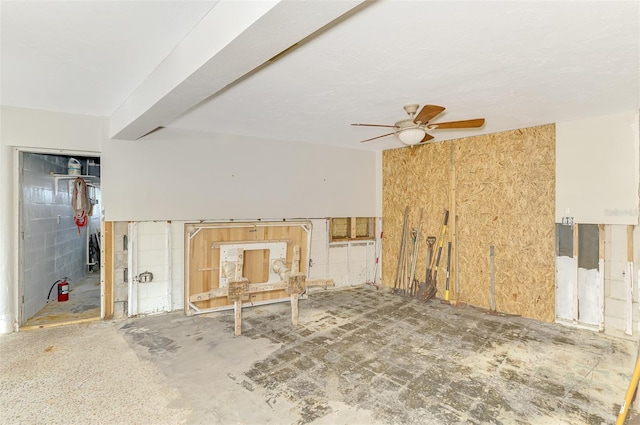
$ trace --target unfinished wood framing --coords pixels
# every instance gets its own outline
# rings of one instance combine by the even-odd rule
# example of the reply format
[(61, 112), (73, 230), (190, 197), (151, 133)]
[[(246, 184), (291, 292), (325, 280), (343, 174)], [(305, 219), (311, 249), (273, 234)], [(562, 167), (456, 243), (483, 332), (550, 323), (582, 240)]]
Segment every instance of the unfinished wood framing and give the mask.
[[(457, 231), (456, 227), (457, 223), (456, 214), (456, 172), (454, 158), (454, 142), (451, 142), (450, 147), (451, 147), (450, 158), (450, 182), (449, 205), (449, 230), (451, 245), (451, 249), (450, 254), (452, 258), (451, 260), (447, 259), (450, 263), (450, 278), (457, 275), (457, 260), (452, 260), (457, 258), (457, 248), (456, 244), (457, 238)], [(455, 299), (456, 303), (459, 299), (459, 289), (457, 284), (454, 289)], [(452, 282), (458, 280), (451, 279)]]
[[(490, 273), (487, 255), (489, 245), (494, 245), (496, 253), (495, 274), (496, 310), (550, 322), (554, 320), (555, 254), (555, 125), (530, 128), (393, 150), (383, 151), (383, 220), (385, 228), (383, 244), (383, 285), (392, 286), (405, 206), (412, 205), (410, 223), (416, 223), (418, 210), (424, 207), (423, 238), (438, 235), (443, 211), (448, 208), (453, 212), (450, 222), (454, 227), (447, 238), (457, 241), (452, 248), (456, 260), (453, 273), (459, 279), (460, 301), (488, 308), (490, 303)], [(417, 270), (424, 270), (426, 254), (424, 248), (418, 259)], [(444, 279), (437, 279), (438, 297), (444, 294)]]
[(625, 334), (632, 335), (633, 305), (633, 295), (634, 273), (634, 267), (633, 258), (634, 254), (633, 239), (634, 225), (627, 225), (627, 269), (625, 275), (626, 293), (625, 314), (626, 318), (625, 327)]
[[(238, 317), (243, 299), (229, 298), (229, 285), (231, 281), (247, 281), (248, 302), (255, 304), (290, 301), (289, 284), (272, 271), (274, 260), (282, 260), (282, 266), (289, 270), (297, 270), (306, 276), (308, 264), (311, 223), (306, 221), (284, 222), (259, 222), (191, 223), (185, 224), (185, 313), (189, 315), (234, 308)], [(269, 258), (275, 253), (285, 258)], [(221, 255), (229, 255), (230, 260), (226, 261)], [(242, 248), (241, 255), (237, 255), (237, 248)]]
[(104, 319), (109, 319), (113, 317), (114, 307), (114, 222), (104, 222), (103, 241), (103, 250), (102, 254), (103, 270), (102, 295), (102, 312), (101, 317)]
[(600, 288), (600, 297), (599, 320), (599, 331), (602, 332), (604, 331), (605, 314), (604, 306), (605, 292), (604, 288), (605, 282), (605, 224), (599, 224), (598, 227), (599, 240), (598, 255), (598, 277)]
[(573, 269), (574, 276), (572, 280), (573, 282), (573, 294), (572, 319), (575, 325), (579, 322), (579, 302), (580, 298), (579, 293), (579, 266), (580, 262), (579, 243), (580, 240), (579, 235), (579, 224), (574, 224), (572, 228), (573, 234), (573, 257), (575, 261), (576, 266), (574, 270)]

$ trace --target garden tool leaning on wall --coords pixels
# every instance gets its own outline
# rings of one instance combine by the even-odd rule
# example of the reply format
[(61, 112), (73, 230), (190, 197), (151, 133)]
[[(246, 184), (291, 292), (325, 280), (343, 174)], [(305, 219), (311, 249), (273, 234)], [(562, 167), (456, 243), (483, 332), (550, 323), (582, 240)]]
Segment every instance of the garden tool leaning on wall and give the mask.
[[(434, 297), (437, 291), (437, 275), (438, 267), (446, 234), (447, 223), (448, 221), (449, 211), (445, 209), (442, 231), (441, 229), (440, 239), (438, 243), (438, 250), (433, 267), (428, 266), (425, 282), (420, 284), (420, 288), (417, 294), (417, 298), (421, 301), (425, 302)], [(434, 241), (431, 239), (432, 243), (428, 237), (427, 242), (429, 247), (428, 251), (432, 253), (432, 249)], [(431, 264), (430, 258), (427, 265)]]

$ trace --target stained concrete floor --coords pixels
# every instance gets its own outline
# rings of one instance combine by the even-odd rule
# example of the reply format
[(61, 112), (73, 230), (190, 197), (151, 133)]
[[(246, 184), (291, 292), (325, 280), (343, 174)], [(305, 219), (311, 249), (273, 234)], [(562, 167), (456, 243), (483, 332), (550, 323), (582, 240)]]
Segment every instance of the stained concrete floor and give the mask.
[(65, 324), (70, 322), (85, 321), (89, 319), (100, 319), (100, 272), (94, 273), (90, 273), (76, 281), (69, 281), (69, 297), (67, 301), (61, 302), (57, 302), (57, 287), (53, 289), (50, 302), (32, 317), (27, 320), (23, 326), (24, 330), (33, 327), (48, 326)]
[[(249, 307), (243, 310), (243, 336), (233, 337), (233, 312), (187, 317), (180, 313), (24, 332), (0, 338), (0, 417), (3, 423), (310, 424), (605, 424), (614, 423), (634, 366), (637, 349), (636, 342), (521, 318), (490, 316), (472, 308), (456, 309), (433, 300), (425, 304), (368, 287), (339, 291), (319, 292), (300, 302), (300, 325), (291, 326), (289, 304)], [(89, 358), (79, 360), (84, 351)], [(630, 422), (637, 416), (633, 408)]]

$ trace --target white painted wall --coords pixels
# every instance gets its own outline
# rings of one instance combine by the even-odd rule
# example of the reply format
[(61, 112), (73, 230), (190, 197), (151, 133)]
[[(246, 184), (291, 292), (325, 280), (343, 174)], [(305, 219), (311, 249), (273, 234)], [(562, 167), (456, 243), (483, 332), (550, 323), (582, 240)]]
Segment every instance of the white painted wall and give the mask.
[(303, 218), (341, 216), (375, 216), (377, 203), (376, 153), (368, 151), (225, 135), (215, 135), (164, 128), (137, 141), (112, 140), (105, 143), (102, 151), (103, 203), (105, 207), (105, 219), (110, 221), (181, 220), (214, 219)]
[(618, 114), (556, 124), (556, 222), (560, 223), (564, 216), (574, 217), (574, 222), (596, 224), (638, 224), (639, 211), (640, 153), (639, 119), (638, 110)]
[[(382, 191), (383, 183), (383, 166), (382, 151), (376, 153), (376, 204), (375, 217), (382, 217), (382, 200), (383, 196)], [(376, 227), (380, 229), (382, 227)]]
[(70, 114), (14, 107), (0, 106), (0, 138), (4, 146), (12, 146), (55, 149), (78, 151), (94, 153), (100, 152), (103, 138), (107, 127), (105, 118), (92, 116)]
[(11, 107), (0, 106), (0, 333), (6, 333), (15, 330), (18, 322), (18, 283), (16, 277), (16, 261), (14, 241), (16, 236), (17, 222), (14, 212), (14, 198), (15, 172), (15, 163), (14, 147), (20, 147), (35, 151), (44, 150), (60, 150), (82, 152), (90, 154), (99, 154), (107, 127), (104, 118)]
[(13, 244), (13, 191), (12, 182), (13, 178), (12, 169), (12, 151), (10, 147), (3, 144), (0, 137), (0, 334), (12, 332), (17, 324), (17, 285), (15, 285), (13, 265), (14, 261)]

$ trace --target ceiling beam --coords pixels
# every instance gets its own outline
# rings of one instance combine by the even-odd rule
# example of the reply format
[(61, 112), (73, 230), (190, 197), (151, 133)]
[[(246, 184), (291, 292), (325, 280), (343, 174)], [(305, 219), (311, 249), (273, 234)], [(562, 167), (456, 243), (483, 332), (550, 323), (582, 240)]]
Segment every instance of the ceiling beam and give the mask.
[(210, 97), (262, 65), (305, 38), (329, 24), (364, 2), (360, 0), (340, 1), (276, 1), (244, 2), (220, 0), (184, 39), (126, 100), (115, 112), (110, 120), (110, 138), (135, 140), (166, 124), (202, 101)]

